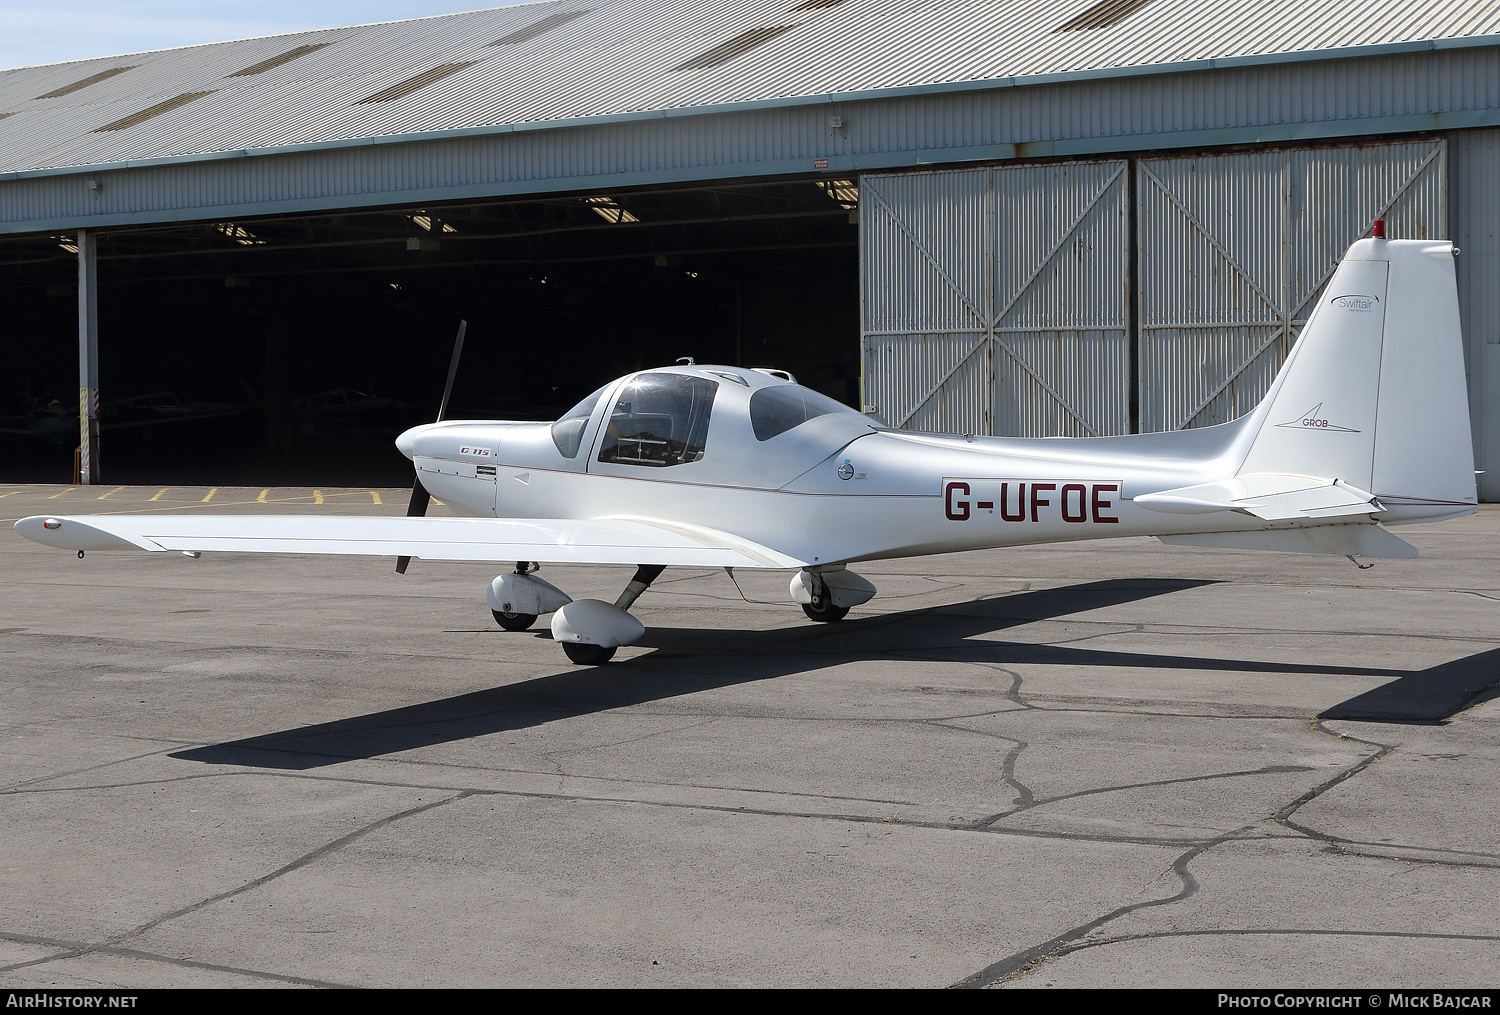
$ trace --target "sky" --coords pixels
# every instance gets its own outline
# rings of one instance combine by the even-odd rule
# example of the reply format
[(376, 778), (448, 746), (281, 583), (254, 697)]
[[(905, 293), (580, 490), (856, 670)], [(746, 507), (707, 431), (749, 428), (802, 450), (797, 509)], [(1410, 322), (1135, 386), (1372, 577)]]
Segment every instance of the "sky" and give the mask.
[(95, 0), (0, 0), (0, 69), (306, 30), (427, 16), (508, 5), (516, 0), (294, 0), (216, 0), (142, 0), (130, 3)]

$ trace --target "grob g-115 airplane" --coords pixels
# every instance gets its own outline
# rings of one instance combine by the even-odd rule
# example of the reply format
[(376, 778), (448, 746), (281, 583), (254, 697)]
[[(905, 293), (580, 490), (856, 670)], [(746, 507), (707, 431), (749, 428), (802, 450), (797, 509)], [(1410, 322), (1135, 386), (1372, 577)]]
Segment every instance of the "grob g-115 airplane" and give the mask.
[[(1195, 430), (1111, 437), (1035, 439), (936, 435), (891, 430), (773, 370), (684, 364), (641, 371), (606, 384), (555, 422), (449, 421), (416, 427), (399, 436), (396, 446), (414, 462), (419, 482), (408, 517), (244, 516), (33, 516), (15, 523), (20, 535), (71, 550), (228, 551), (394, 555), (432, 560), (517, 562), (490, 585), (489, 602), (501, 627), (520, 631), (550, 612), (552, 634), (575, 663), (600, 664), (645, 633), (628, 608), (666, 566), (791, 569), (790, 596), (815, 621), (838, 621), (877, 590), (849, 567), (862, 561), (1067, 540), (1154, 534), (1165, 543), (1378, 557), (1413, 557), (1417, 550), (1381, 526), (1473, 514), (1477, 502), (1452, 248), (1447, 241), (1385, 240), (1378, 222), (1375, 235), (1352, 244), (1262, 403), (1235, 422)], [(617, 601), (575, 600), (534, 573), (539, 563), (636, 564), (636, 574)], [(429, 491), (465, 517), (423, 518)]]

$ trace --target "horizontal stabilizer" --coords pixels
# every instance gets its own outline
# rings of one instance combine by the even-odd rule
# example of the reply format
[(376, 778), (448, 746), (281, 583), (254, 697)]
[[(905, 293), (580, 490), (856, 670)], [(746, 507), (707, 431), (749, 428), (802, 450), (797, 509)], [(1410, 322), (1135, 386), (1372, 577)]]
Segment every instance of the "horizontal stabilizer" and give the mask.
[(1403, 559), (1415, 558), (1419, 553), (1416, 548), (1375, 524), (1339, 524), (1314, 527), (1234, 532), (1219, 532), (1157, 536), (1162, 543), (1177, 545)]
[(1381, 513), (1384, 509), (1372, 494), (1337, 480), (1319, 479), (1298, 476), (1258, 474), (1137, 496), (1133, 503), (1150, 510), (1176, 514), (1204, 514), (1217, 511), (1234, 511), (1271, 521), (1320, 519)]
[(638, 519), (595, 519), (587, 520), (395, 517), (385, 516), (101, 515), (93, 516), (35, 516), (19, 520), (14, 527), (19, 534), (44, 545), (76, 550), (160, 550), (409, 556), (427, 560), (615, 564), (654, 564), (711, 567), (792, 568), (808, 563), (748, 540), (705, 527)]

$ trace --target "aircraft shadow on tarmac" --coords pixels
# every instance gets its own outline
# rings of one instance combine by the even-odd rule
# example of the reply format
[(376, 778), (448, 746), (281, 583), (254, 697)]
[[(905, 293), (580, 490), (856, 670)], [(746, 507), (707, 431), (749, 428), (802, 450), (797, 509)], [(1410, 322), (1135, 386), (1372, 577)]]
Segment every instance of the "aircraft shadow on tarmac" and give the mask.
[(1420, 670), (1409, 670), (1114, 651), (978, 638), (1012, 627), (1189, 590), (1215, 582), (1167, 579), (1119, 579), (1086, 583), (813, 628), (802, 625), (771, 631), (702, 630), (651, 628), (643, 642), (657, 650), (624, 662), (597, 667), (575, 667), (559, 673), (439, 700), (177, 752), (170, 757), (201, 762), (286, 770), (305, 770), (541, 725), (563, 719), (745, 683), (771, 679), (842, 662), (878, 659), (1061, 665), (1102, 668), (1181, 669), (1235, 673), (1296, 673), (1385, 677), (1390, 681), (1322, 711), (1320, 718), (1437, 725), (1459, 711), (1500, 694), (1500, 648)]

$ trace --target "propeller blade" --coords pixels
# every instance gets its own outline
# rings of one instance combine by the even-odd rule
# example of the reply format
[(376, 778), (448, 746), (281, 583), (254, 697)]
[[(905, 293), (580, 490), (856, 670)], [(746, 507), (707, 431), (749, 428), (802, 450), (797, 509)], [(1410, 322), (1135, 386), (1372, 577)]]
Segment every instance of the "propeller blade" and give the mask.
[[(431, 499), (431, 495), (418, 479), (414, 486), (407, 511), (407, 517), (418, 516), (424, 516)], [(399, 556), (396, 565), (396, 573), (405, 574), (411, 559), (409, 556)]]
[(438, 414), (437, 421), (445, 419), (461, 356), (467, 325), (466, 320), (461, 320), (456, 337), (444, 391)]
[[(461, 356), (467, 325), (466, 320), (460, 320), (445, 386), (436, 421), (441, 422), (446, 416)], [(418, 478), (414, 484), (406, 516), (424, 516), (431, 500), (430, 494)], [(405, 574), (411, 559), (408, 555), (397, 558), (396, 569), (397, 574)]]
[(432, 495), (419, 482), (413, 489), (407, 513), (407, 517), (424, 516)]

